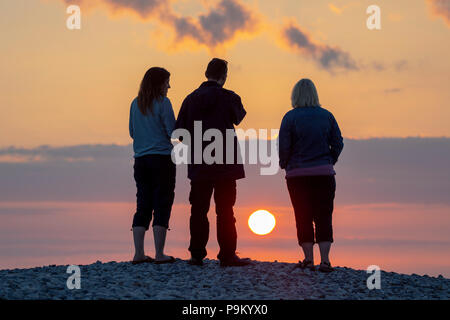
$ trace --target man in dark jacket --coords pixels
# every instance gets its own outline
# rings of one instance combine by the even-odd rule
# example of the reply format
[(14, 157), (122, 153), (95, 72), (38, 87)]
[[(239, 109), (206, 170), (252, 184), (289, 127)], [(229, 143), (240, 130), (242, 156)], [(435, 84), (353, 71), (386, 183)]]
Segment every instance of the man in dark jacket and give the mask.
[[(209, 236), (209, 222), (207, 216), (213, 191), (216, 206), (217, 222), (217, 237), (220, 248), (218, 257), (221, 266), (242, 266), (251, 263), (246, 259), (241, 259), (236, 254), (237, 237), (233, 207), (236, 200), (236, 180), (244, 178), (245, 174), (242, 162), (238, 161), (238, 145), (236, 135), (232, 136), (232, 144), (225, 143), (230, 131), (234, 134), (234, 125), (238, 125), (242, 121), (246, 114), (240, 98), (236, 93), (223, 88), (227, 75), (227, 62), (220, 59), (214, 58), (208, 65), (205, 75), (208, 81), (202, 83), (200, 87), (186, 97), (181, 107), (176, 124), (176, 129), (186, 129), (194, 138), (189, 145), (191, 157), (188, 167), (188, 177), (191, 181), (191, 188), (189, 199), (191, 205), (190, 232), (191, 237), (189, 249), (191, 256), (189, 263), (193, 265), (202, 265), (207, 254), (206, 247)], [(209, 143), (200, 138), (200, 143), (194, 136), (200, 132), (203, 139), (204, 133), (211, 129), (223, 136), (221, 149), (213, 152), (219, 152), (220, 158), (212, 163), (203, 158), (203, 152), (208, 145), (214, 143), (215, 139)]]

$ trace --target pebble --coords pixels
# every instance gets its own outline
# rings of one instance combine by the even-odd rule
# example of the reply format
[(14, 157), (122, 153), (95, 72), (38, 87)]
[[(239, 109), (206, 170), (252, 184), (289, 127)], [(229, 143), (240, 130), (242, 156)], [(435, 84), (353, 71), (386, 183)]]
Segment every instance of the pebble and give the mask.
[(333, 273), (325, 274), (295, 268), (296, 263), (264, 262), (255, 261), (254, 265), (246, 267), (220, 268), (217, 260), (205, 259), (204, 267), (193, 267), (181, 260), (169, 265), (156, 265), (150, 264), (133, 266), (128, 262), (113, 262), (104, 263), (98, 261), (90, 265), (81, 266), (81, 290), (69, 290), (66, 286), (67, 276), (66, 272), (67, 266), (52, 265), (40, 268), (5, 270), (0, 270), (0, 299), (28, 299), (32, 300), (47, 299), (63, 300), (68, 299), (192, 299), (217, 299), (224, 300), (235, 299), (280, 300), (329, 299), (333, 300), (348, 299), (450, 299), (450, 280), (440, 275), (438, 277), (422, 276), (416, 274), (408, 275), (386, 272), (381, 272), (382, 290), (369, 290), (366, 286), (367, 275), (364, 271), (343, 267), (336, 268)]

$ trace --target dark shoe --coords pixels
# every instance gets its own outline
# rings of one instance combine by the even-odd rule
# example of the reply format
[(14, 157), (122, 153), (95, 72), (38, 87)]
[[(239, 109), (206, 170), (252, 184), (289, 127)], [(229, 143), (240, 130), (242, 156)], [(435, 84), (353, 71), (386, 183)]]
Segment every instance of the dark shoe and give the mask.
[(220, 260), (220, 265), (221, 267), (240, 266), (246, 266), (252, 264), (251, 260), (248, 258), (239, 258), (236, 254), (233, 258), (224, 260)]
[(192, 259), (188, 260), (188, 264), (190, 265), (199, 266), (203, 266), (203, 260), (201, 259), (197, 259), (192, 257), (190, 258)]
[(332, 268), (330, 263), (328, 262), (322, 262), (319, 267), (319, 271), (326, 273), (328, 273), (334, 271), (334, 269)]
[(312, 271), (316, 271), (315, 267), (313, 263), (314, 262), (305, 259), (305, 260), (299, 262), (296, 267), (303, 269), (308, 269)]
[(138, 261), (132, 261), (131, 263), (134, 265), (145, 263), (153, 263), (156, 261), (153, 258), (146, 256), (145, 259)]
[(172, 256), (170, 256), (168, 260), (162, 260), (160, 261), (156, 260), (155, 259), (154, 264), (162, 264), (173, 263), (177, 260)]

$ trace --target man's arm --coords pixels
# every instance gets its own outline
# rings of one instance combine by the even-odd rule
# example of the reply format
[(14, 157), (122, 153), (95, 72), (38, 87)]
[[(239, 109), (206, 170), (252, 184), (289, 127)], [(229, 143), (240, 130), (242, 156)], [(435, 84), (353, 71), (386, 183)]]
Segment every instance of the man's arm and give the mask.
[(232, 97), (232, 121), (234, 125), (239, 125), (246, 115), (246, 111), (243, 106), (241, 99), (237, 94), (233, 94)]

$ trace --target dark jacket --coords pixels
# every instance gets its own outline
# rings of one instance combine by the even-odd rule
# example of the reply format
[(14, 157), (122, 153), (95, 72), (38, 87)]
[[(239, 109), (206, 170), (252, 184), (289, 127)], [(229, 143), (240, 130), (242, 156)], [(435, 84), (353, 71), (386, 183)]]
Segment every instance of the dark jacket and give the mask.
[[(238, 144), (234, 129), (234, 125), (238, 125), (247, 114), (238, 95), (232, 91), (224, 89), (216, 81), (206, 81), (197, 89), (186, 97), (182, 105), (176, 122), (175, 129), (184, 129), (188, 130), (191, 136), (191, 161), (188, 165), (188, 178), (191, 180), (216, 180), (225, 178), (232, 179), (240, 179), (245, 177), (243, 164), (238, 164)], [(203, 157), (200, 164), (194, 164), (194, 154), (196, 139), (194, 136), (194, 121), (202, 121), (202, 138), (205, 131), (209, 129), (217, 129), (222, 133), (223, 141), (223, 159), (222, 163), (215, 163), (209, 164), (205, 163)], [(233, 133), (233, 148), (227, 149), (226, 136), (226, 129), (231, 129)], [(228, 165), (226, 155), (231, 152), (234, 155), (232, 163)], [(214, 141), (202, 142), (202, 155), (204, 148)]]
[(340, 154), (343, 148), (343, 139), (338, 125), (332, 113), (325, 109), (320, 107), (298, 107), (286, 113), (282, 121), (279, 136), (279, 147), (280, 167), (288, 171), (297, 168), (304, 168), (330, 164), (334, 165), (338, 160)]

